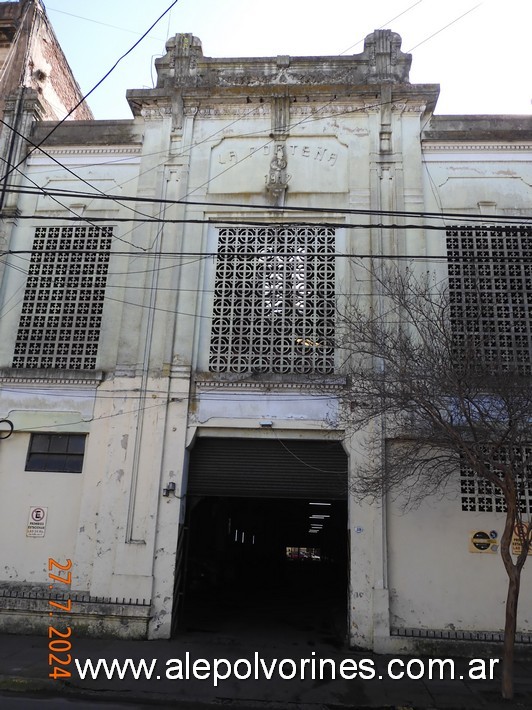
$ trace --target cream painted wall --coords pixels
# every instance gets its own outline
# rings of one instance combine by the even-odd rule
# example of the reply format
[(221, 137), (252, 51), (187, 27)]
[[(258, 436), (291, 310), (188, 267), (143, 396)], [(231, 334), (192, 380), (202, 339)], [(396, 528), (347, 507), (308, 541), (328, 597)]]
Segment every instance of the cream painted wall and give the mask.
[[(447, 497), (437, 500), (427, 500), (416, 510), (403, 513), (399, 503), (389, 502), (387, 519), (389, 556), (389, 577), (391, 624), (396, 627), (450, 630), (497, 631), (503, 629), (507, 586), (507, 577), (500, 554), (473, 553), (468, 550), (471, 532), (481, 531), (502, 533), (505, 518), (502, 514), (462, 512), (459, 493), (449, 490)], [(518, 631), (532, 632), (532, 558), (527, 561), (523, 571), (518, 620)]]
[[(60, 197), (58, 202), (47, 196), (26, 194), (20, 196), (18, 206), (23, 215), (35, 215), (35, 220), (23, 219), (14, 226), (11, 234), (10, 250), (23, 253), (9, 255), (0, 290), (3, 300), (0, 325), (0, 368), (11, 368), (13, 354), (13, 335), (17, 330), (22, 306), (28, 263), (37, 226), (73, 225), (77, 222), (62, 222), (61, 218), (78, 214), (89, 220), (93, 217), (107, 219), (111, 225), (118, 218), (132, 216), (128, 204), (94, 198)], [(118, 196), (136, 193), (140, 160), (137, 147), (91, 147), (77, 145), (49, 150), (59, 161), (103, 191)], [(115, 223), (112, 253), (122, 252), (113, 259), (109, 267), (107, 293), (98, 354), (97, 369), (113, 370), (116, 365), (119, 342), (119, 326), (123, 319), (124, 302), (135, 296), (126, 286), (128, 267), (128, 252), (135, 252), (130, 224)], [(27, 177), (51, 190), (89, 190), (86, 186), (48, 158), (40, 155), (31, 157), (25, 170)], [(130, 360), (136, 362), (137, 354), (136, 349)], [(142, 306), (135, 309), (142, 313)]]
[[(0, 537), (2, 541), (1, 581), (19, 583), (43, 584), (48, 583), (48, 559), (52, 558), (64, 564), (67, 558), (75, 562), (75, 547), (77, 535), (81, 494), (85, 474), (24, 471), (30, 438), (28, 433), (16, 433), (0, 443), (0, 474), (2, 494), (0, 498)], [(48, 508), (45, 536), (41, 538), (26, 537), (29, 513), (33, 505)]]
[(445, 145), (427, 143), (424, 150), (425, 171), (424, 175), (427, 210), (434, 211), (461, 212), (479, 216), (484, 213), (501, 214), (530, 216), (532, 212), (530, 205), (530, 197), (532, 189), (532, 148), (521, 150), (509, 142), (502, 144), (496, 153), (488, 143), (485, 147), (477, 146), (475, 150), (469, 150), (467, 145), (451, 149)]

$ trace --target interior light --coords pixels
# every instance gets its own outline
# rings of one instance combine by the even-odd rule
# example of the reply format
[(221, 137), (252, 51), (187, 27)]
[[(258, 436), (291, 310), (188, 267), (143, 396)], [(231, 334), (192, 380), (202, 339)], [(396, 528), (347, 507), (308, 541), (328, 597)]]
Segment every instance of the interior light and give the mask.
[(308, 533), (317, 533), (321, 531), (318, 529), (309, 529)]
[(323, 502), (309, 502), (309, 505), (324, 506), (331, 506), (331, 503)]
[(325, 519), (330, 518), (330, 515), (322, 515), (314, 514), (309, 516), (311, 520), (312, 519)]
[(297, 337), (296, 340), (296, 344), (299, 345), (303, 345), (307, 347), (321, 347), (321, 343), (308, 338)]

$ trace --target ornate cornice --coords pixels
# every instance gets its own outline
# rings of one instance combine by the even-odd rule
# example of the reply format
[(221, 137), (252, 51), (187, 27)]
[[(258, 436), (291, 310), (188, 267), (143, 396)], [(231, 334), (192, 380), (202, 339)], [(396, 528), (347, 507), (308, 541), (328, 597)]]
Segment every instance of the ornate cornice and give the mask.
[[(65, 156), (96, 155), (122, 155), (126, 154), (141, 155), (142, 151), (142, 146), (138, 145), (128, 147), (110, 146), (84, 146), (68, 148), (55, 148), (51, 147), (46, 149), (48, 154), (56, 156), (58, 155)], [(46, 157), (39, 154), (32, 154), (27, 160), (34, 161), (46, 159)]]
[(488, 142), (476, 143), (440, 142), (434, 143), (429, 139), (422, 139), (423, 152), (448, 152), (452, 151), (461, 152), (473, 151), (498, 152), (519, 152), (532, 151), (532, 143), (492, 143)]
[(63, 371), (51, 371), (44, 373), (41, 369), (33, 374), (27, 371), (19, 374), (5, 371), (0, 371), (0, 385), (5, 384), (14, 384), (40, 386), (53, 386), (57, 385), (66, 386), (78, 386), (95, 388), (100, 385), (103, 378), (103, 372), (96, 372), (92, 375), (83, 375), (73, 372), (68, 374)]
[(172, 106), (160, 106), (152, 107), (148, 106), (141, 109), (140, 113), (145, 121), (160, 121), (166, 118), (171, 118), (173, 114)]
[[(208, 118), (214, 116), (235, 116), (244, 118), (267, 117), (271, 116), (271, 108), (270, 103), (258, 105), (252, 108), (244, 105), (233, 105), (216, 103), (216, 105), (205, 105), (197, 109), (194, 114), (201, 118)], [(184, 111), (185, 115), (192, 115), (192, 107), (185, 106)]]
[(195, 380), (197, 390), (217, 389), (218, 390), (238, 390), (265, 391), (287, 391), (302, 390), (308, 392), (314, 392), (317, 390), (341, 390), (345, 385), (345, 380), (333, 382), (289, 382), (267, 381), (258, 382), (246, 381), (203, 380)]
[(393, 103), (391, 107), (393, 112), (408, 113), (423, 114), (427, 107), (426, 103), (411, 103), (405, 102), (403, 103)]

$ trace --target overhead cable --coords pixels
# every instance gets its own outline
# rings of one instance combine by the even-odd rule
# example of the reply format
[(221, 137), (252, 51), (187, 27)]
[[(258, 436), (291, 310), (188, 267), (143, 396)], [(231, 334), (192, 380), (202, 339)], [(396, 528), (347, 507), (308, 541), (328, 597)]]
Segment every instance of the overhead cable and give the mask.
[(28, 155), (22, 160), (0, 179), (0, 183), (6, 180), (9, 175), (18, 167), (25, 162), (28, 156), (43, 145), (50, 137), (87, 99), (109, 76), (115, 70), (119, 63), (131, 53), (142, 41), (160, 21), (180, 0), (174, 0), (170, 5), (131, 47), (122, 55), (118, 59), (111, 68), (74, 106), (65, 116), (62, 120), (57, 123), (41, 141), (38, 146), (29, 151)]
[[(287, 213), (355, 215), (420, 218), (427, 219), (457, 219), (483, 223), (493, 221), (497, 222), (521, 224), (532, 221), (532, 216), (515, 215), (488, 213), (476, 216), (466, 212), (442, 212), (350, 208), (288, 205), (282, 206), (263, 204), (232, 202), (204, 201), (184, 199), (173, 200), (160, 198), (152, 198), (130, 195), (126, 195), (119, 198), (120, 202), (135, 202), (162, 205), (185, 205), (203, 207), (217, 207), (256, 210), (278, 213)], [(15, 194), (44, 195), (66, 198), (92, 199), (96, 198), (116, 202), (117, 197), (107, 193), (97, 194), (74, 190), (47, 190), (37, 185), (34, 189), (28, 187), (8, 186), (7, 191)], [(144, 220), (125, 217), (106, 219), (107, 222), (122, 221), (162, 221), (161, 219), (142, 213), (137, 213), (148, 218)], [(216, 216), (209, 219), (198, 220), (203, 223), (226, 221), (223, 217)], [(65, 219), (55, 215), (54, 219)], [(394, 227), (403, 227), (406, 225), (394, 225)], [(30, 216), (23, 216), (26, 220)], [(90, 218), (100, 220), (104, 218)], [(34, 215), (35, 219), (41, 216)], [(79, 219), (87, 219), (80, 216)], [(246, 224), (251, 223), (245, 220)]]

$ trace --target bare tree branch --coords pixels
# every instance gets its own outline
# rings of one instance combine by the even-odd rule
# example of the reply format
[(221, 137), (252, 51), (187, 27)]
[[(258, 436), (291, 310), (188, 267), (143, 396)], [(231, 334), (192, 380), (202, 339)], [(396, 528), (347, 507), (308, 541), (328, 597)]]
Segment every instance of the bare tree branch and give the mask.
[[(338, 309), (338, 347), (342, 350), (348, 379), (343, 395), (342, 423), (346, 430), (359, 432), (369, 453), (351, 486), (357, 497), (379, 501), (384, 494), (401, 497), (407, 507), (417, 505), (426, 497), (442, 493), (450, 479), (460, 479), (461, 469), (469, 469), (477, 480), (499, 492), (504, 501), (505, 523), (501, 543), (501, 555), (509, 580), (506, 613), (503, 684), (503, 697), (512, 697), (512, 669), (520, 575), (532, 543), (528, 492), (532, 487), (532, 452), (530, 432), (532, 417), (532, 379), (520, 362), (512, 362), (506, 349), (498, 359), (494, 357), (487, 324), (490, 316), (479, 295), (475, 307), (468, 310), (467, 333), (457, 319), (464, 314), (447, 289), (447, 282), (439, 283), (431, 272), (415, 275), (409, 268), (369, 265), (367, 272), (376, 296), (370, 300), (357, 294), (344, 298)], [(514, 561), (512, 555), (512, 539), (517, 534), (521, 550)], [(383, 431), (385, 435), (385, 454), (381, 456)]]

